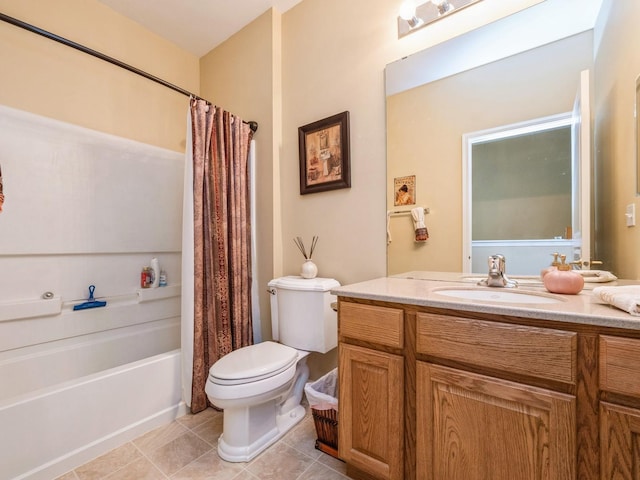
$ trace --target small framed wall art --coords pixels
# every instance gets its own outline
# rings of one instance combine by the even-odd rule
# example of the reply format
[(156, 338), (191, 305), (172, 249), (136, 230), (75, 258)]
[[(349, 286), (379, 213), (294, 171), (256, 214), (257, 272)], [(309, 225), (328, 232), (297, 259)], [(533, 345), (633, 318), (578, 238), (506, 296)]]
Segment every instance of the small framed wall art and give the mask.
[(306, 194), (351, 187), (350, 171), (349, 118), (349, 112), (346, 111), (298, 128), (299, 144), (300, 178), (300, 194)]
[(416, 203), (415, 189), (416, 183), (416, 175), (400, 177), (394, 178), (394, 206), (413, 205)]

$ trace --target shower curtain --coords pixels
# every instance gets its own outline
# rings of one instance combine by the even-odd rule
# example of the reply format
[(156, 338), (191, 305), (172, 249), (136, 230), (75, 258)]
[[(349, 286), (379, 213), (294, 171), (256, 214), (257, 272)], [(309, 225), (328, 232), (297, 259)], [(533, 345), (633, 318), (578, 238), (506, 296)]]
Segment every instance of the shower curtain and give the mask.
[(209, 369), (214, 362), (231, 351), (253, 343), (251, 292), (251, 244), (249, 178), (248, 164), (249, 148), (253, 133), (247, 124), (238, 117), (200, 99), (191, 99), (187, 125), (187, 135), (183, 216), (182, 322), (183, 395), (193, 414), (203, 410), (209, 405), (204, 390)]

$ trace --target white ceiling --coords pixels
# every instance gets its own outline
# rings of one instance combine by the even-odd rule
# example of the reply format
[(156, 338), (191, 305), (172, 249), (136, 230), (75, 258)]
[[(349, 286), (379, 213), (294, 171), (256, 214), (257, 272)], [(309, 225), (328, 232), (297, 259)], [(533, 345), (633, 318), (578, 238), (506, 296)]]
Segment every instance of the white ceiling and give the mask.
[(138, 23), (153, 32), (197, 56), (201, 57), (272, 7), (281, 12), (287, 11), (302, 0), (134, 0), (98, 0), (103, 4)]

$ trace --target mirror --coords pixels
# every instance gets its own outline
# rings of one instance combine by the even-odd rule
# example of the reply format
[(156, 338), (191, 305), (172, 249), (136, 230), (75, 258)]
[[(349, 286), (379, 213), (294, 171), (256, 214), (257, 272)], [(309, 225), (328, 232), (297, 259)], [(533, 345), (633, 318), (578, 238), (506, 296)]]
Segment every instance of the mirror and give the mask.
[[(448, 271), (466, 271), (463, 262), (463, 180), (462, 163), (464, 135), (572, 111), (579, 86), (582, 71), (593, 67), (593, 30), (584, 30), (533, 48), (460, 71), (446, 72), (439, 77), (420, 82), (407, 90), (387, 91), (387, 210), (396, 213), (388, 216), (388, 275), (415, 270)], [(401, 207), (394, 205), (394, 178), (415, 176), (415, 205)], [(428, 242), (414, 242), (412, 216), (406, 213), (411, 207), (430, 209), (424, 221), (431, 231)], [(445, 63), (456, 63), (446, 55), (460, 50), (459, 38), (431, 49)], [(554, 246), (544, 245), (549, 249), (547, 262), (536, 265), (534, 270), (517, 274), (536, 274), (550, 262)], [(527, 209), (523, 206), (514, 218), (505, 218), (505, 222), (527, 222)], [(547, 180), (540, 176), (536, 181), (553, 183), (560, 172), (549, 171)], [(512, 271), (507, 254), (507, 272)]]
[(636, 193), (640, 196), (640, 120), (639, 116), (640, 106), (640, 75), (636, 79), (636, 86), (635, 93), (636, 97), (635, 102), (634, 114), (636, 126), (635, 134), (636, 152)]

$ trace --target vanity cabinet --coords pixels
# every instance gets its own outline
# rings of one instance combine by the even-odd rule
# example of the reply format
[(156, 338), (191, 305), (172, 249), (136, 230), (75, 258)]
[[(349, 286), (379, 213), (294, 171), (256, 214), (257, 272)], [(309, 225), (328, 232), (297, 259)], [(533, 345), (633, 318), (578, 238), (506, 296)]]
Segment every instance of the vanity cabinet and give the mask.
[[(339, 455), (347, 464), (347, 473), (351, 478), (364, 480), (596, 480), (600, 478), (600, 393), (598, 381), (599, 330), (564, 323), (477, 312), (468, 312), (339, 296)], [(615, 414), (615, 420), (609, 420), (609, 430), (617, 438), (609, 443), (632, 469), (640, 464), (638, 428), (640, 417), (640, 405), (614, 404), (612, 396), (602, 407)], [(612, 474), (607, 479), (640, 479), (631, 469), (629, 478)], [(609, 379), (627, 375), (611, 371)]]
[(363, 478), (372, 478), (384, 480), (404, 480), (404, 413), (403, 404), (405, 396), (404, 373), (404, 359), (402, 352), (404, 345), (404, 315), (401, 309), (346, 303), (342, 302), (339, 308), (339, 423), (339, 454), (352, 470), (352, 475), (364, 474)]
[(601, 335), (599, 341), (600, 356), (599, 361), (599, 381), (603, 396), (608, 398), (600, 403), (600, 439), (602, 480), (640, 480), (640, 340), (605, 335)]
[[(492, 376), (418, 360), (416, 397), (417, 425), (417, 478), (440, 480), (484, 480), (488, 479), (551, 480), (576, 478), (576, 396)], [(569, 383), (575, 382), (576, 335), (569, 332), (478, 320), (438, 314), (417, 313), (417, 352), (446, 363), (450, 361), (493, 370)]]

